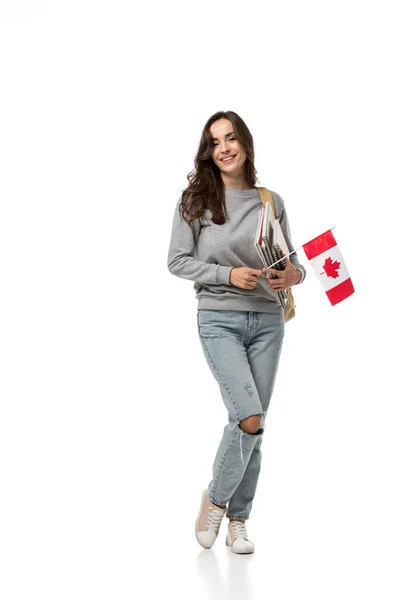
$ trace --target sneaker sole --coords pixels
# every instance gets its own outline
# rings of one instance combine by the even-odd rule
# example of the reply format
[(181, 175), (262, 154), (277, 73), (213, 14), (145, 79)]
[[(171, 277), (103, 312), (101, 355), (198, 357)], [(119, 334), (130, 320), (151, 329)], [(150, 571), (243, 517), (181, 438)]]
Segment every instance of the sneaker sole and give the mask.
[(197, 537), (198, 530), (197, 532), (198, 525), (200, 518), (204, 501), (205, 498), (208, 493), (208, 492), (207, 488), (203, 493), (202, 495), (199, 512), (195, 523), (195, 534), (197, 542), (204, 548), (200, 543)]
[(234, 549), (230, 546), (228, 540), (226, 539), (225, 541), (226, 545), (230, 550), (232, 553), (239, 554), (253, 554), (254, 552), (254, 547), (253, 550), (246, 552), (241, 552)]

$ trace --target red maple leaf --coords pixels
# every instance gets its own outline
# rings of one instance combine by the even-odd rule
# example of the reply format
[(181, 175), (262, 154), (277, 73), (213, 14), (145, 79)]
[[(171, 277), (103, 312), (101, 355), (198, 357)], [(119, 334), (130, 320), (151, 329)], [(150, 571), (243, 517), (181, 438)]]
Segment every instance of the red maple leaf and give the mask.
[[(337, 261), (333, 261), (329, 256), (325, 261), (324, 266), (323, 264), (323, 269), (328, 277), (336, 278), (340, 276), (338, 272), (340, 268), (341, 263)], [(321, 275), (323, 274), (322, 272)]]

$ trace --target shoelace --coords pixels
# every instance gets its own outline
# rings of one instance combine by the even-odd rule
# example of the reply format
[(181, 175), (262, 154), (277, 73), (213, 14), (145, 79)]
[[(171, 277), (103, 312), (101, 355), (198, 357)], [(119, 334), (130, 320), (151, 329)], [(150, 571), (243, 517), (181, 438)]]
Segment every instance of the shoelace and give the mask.
[(206, 526), (207, 529), (212, 529), (217, 533), (224, 515), (224, 511), (217, 510), (213, 509), (210, 505), (209, 510)]
[(246, 528), (246, 524), (239, 521), (230, 521), (229, 526), (230, 531), (232, 539), (233, 540), (234, 540), (239, 537), (248, 540)]

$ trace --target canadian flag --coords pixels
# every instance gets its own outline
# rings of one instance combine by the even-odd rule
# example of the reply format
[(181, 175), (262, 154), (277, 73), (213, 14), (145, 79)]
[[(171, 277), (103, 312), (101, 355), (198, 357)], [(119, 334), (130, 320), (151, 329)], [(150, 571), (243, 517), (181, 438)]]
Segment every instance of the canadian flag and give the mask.
[(303, 249), (314, 270), (322, 285), (331, 304), (335, 305), (354, 293), (354, 288), (350, 277), (332, 232), (329, 230), (303, 245)]

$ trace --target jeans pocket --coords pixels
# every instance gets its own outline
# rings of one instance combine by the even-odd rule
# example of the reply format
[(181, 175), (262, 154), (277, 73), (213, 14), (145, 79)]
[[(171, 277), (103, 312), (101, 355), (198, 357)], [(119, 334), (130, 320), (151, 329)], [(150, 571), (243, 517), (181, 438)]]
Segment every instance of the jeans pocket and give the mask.
[(202, 309), (198, 311), (197, 319), (199, 335), (202, 337), (214, 338), (223, 337), (231, 333), (234, 326), (232, 314), (228, 311)]

